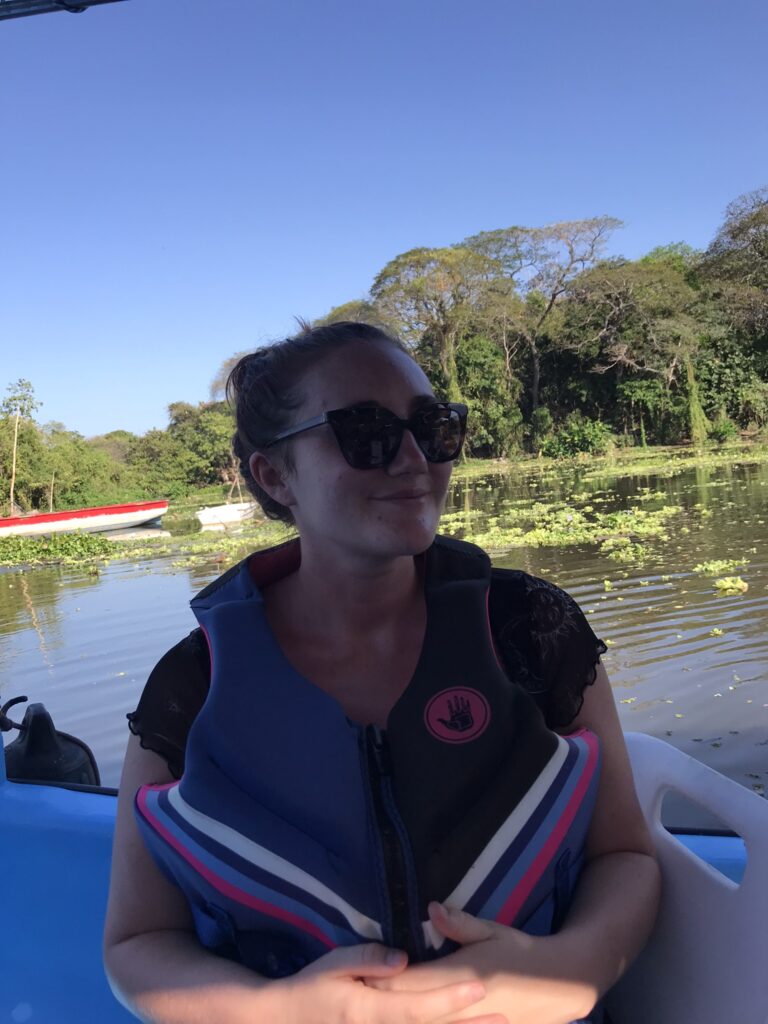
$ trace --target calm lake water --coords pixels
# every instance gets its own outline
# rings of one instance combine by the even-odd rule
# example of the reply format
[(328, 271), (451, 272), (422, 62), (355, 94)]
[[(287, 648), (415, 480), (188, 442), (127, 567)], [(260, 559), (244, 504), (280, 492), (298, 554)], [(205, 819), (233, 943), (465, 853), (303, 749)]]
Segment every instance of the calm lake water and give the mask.
[[(683, 507), (669, 522), (669, 540), (650, 541), (643, 560), (618, 564), (592, 546), (523, 548), (492, 556), (495, 564), (526, 569), (570, 590), (610, 649), (604, 660), (613, 683), (623, 728), (657, 735), (764, 796), (768, 781), (768, 465), (733, 464), (725, 467), (602, 479), (585, 469), (544, 476), (533, 468), (520, 476), (488, 476), (454, 484), (447, 511), (471, 507), (479, 522), (488, 510), (503, 515), (504, 506), (528, 500), (598, 505), (606, 510), (635, 507), (653, 510), (669, 503)], [(170, 558), (113, 562), (95, 575), (74, 566), (0, 571), (0, 703), (23, 693), (33, 702), (44, 702), (59, 729), (85, 739), (96, 756), (104, 786), (117, 786), (127, 735), (126, 713), (135, 707), (149, 670), (163, 652), (196, 625), (187, 605), (190, 597), (227, 567), (213, 558), (203, 566), (181, 568)], [(725, 596), (714, 588), (713, 577), (692, 571), (696, 565), (711, 559), (743, 559), (743, 566), (716, 575), (739, 575), (748, 585), (748, 591)], [(691, 809), (677, 808), (675, 824), (691, 824), (698, 820)], [(24, 706), (16, 706), (10, 716), (20, 720)]]

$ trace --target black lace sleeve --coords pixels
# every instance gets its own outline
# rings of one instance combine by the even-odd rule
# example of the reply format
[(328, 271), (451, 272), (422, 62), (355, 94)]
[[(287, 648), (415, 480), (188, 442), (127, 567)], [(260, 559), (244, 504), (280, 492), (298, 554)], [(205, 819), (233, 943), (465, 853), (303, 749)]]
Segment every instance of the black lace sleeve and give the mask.
[(127, 714), (130, 731), (139, 737), (141, 746), (155, 751), (167, 761), (171, 773), (178, 779), (183, 771), (187, 736), (192, 723), (203, 704), (208, 693), (210, 676), (210, 663), (207, 645), (201, 630), (196, 629), (167, 652), (152, 670), (142, 693), (136, 710)]
[(575, 719), (581, 709), (585, 687), (594, 683), (599, 659), (607, 650), (606, 645), (597, 638), (575, 600), (560, 588), (549, 582), (520, 571), (493, 569), (489, 608), (493, 634), (499, 655), (510, 678), (524, 687), (534, 698), (541, 709), (550, 728), (564, 729)]

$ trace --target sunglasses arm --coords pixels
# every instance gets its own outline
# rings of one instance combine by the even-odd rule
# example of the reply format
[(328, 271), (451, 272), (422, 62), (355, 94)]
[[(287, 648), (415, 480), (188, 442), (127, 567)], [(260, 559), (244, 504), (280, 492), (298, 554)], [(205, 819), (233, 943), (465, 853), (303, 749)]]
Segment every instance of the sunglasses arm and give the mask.
[(272, 438), (265, 447), (270, 447), (279, 441), (313, 428), (328, 422), (328, 416), (326, 412), (281, 432)]

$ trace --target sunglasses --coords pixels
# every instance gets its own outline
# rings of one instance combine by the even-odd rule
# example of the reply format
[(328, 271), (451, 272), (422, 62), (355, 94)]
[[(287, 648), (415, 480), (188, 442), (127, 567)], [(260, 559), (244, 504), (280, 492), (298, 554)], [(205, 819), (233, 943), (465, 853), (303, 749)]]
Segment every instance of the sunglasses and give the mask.
[(467, 408), (465, 404), (436, 402), (422, 406), (408, 419), (401, 419), (387, 409), (377, 406), (354, 406), (326, 412), (283, 431), (270, 440), (265, 447), (326, 423), (331, 426), (343, 456), (350, 466), (357, 469), (381, 468), (390, 464), (396, 456), (407, 428), (428, 462), (441, 463), (455, 459), (460, 452), (466, 432)]

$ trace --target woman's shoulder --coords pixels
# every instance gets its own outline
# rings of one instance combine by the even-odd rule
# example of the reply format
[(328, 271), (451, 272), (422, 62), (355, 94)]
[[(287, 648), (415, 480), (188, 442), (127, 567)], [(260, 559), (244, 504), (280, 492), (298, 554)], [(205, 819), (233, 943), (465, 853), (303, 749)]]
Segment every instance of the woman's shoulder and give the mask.
[(584, 688), (595, 682), (598, 661), (607, 649), (603, 641), (596, 636), (579, 604), (567, 591), (552, 582), (520, 570), (501, 569), (493, 567), (489, 599), (489, 617), (495, 645), (509, 676), (532, 694), (544, 713), (551, 728), (564, 728), (576, 717), (582, 705)]
[(502, 612), (522, 614), (534, 632), (545, 634), (578, 616), (583, 618), (583, 614), (576, 600), (563, 588), (544, 578), (535, 576), (523, 570), (492, 567), (491, 574), (490, 602)]
[(188, 730), (206, 699), (210, 683), (210, 659), (206, 640), (201, 628), (196, 628), (166, 652), (159, 660), (150, 673), (135, 710), (127, 714), (130, 731), (139, 737), (142, 746), (153, 750), (165, 758), (173, 774), (178, 778), (183, 770), (184, 754)]

